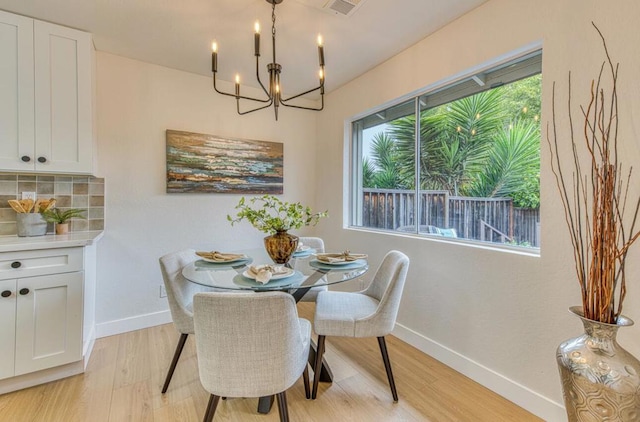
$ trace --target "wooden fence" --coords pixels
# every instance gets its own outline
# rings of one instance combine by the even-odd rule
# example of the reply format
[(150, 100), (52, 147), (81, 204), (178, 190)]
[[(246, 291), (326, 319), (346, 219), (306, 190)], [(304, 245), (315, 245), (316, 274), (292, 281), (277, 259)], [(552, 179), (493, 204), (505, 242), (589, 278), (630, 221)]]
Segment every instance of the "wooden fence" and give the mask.
[(415, 191), (409, 190), (374, 189), (363, 189), (362, 226), (392, 230), (415, 231), (416, 224), (420, 224), (420, 232), (429, 233), (434, 227), (455, 229), (458, 237), (469, 239), (499, 242), (508, 242), (537, 247), (539, 246), (539, 209), (514, 209), (511, 198), (481, 198), (450, 196), (447, 191), (419, 191), (419, 197), (421, 206), (419, 220), (415, 220)]

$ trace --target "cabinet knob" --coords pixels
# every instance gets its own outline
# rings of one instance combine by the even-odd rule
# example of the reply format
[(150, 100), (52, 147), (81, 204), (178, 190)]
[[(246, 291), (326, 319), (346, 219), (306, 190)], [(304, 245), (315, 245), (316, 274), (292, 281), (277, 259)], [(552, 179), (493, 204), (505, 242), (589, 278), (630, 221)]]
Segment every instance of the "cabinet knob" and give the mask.
[(31, 160), (31, 158), (30, 157), (25, 155), (26, 156), (22, 156), (21, 159), (24, 162), (30, 162)]
[(26, 295), (31, 291), (27, 288), (24, 288), (20, 289), (19, 293), (21, 294), (19, 295)]
[(44, 163), (48, 160), (46, 158), (41, 156), (42, 157), (38, 157), (37, 161), (40, 163)]
[(10, 290), (6, 290), (1, 293), (0, 294), (3, 298), (7, 298), (7, 297), (11, 296), (12, 292)]
[(11, 268), (12, 268), (16, 269), (21, 267), (21, 262), (17, 261), (15, 261), (11, 263)]

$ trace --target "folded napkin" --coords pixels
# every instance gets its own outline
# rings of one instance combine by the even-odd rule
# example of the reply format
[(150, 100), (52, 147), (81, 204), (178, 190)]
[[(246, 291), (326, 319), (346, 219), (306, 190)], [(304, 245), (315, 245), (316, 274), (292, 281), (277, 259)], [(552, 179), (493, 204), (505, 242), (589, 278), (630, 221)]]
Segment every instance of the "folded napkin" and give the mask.
[(351, 253), (347, 250), (342, 253), (327, 253), (317, 254), (317, 260), (321, 262), (328, 263), (350, 262), (355, 261), (359, 259), (365, 259), (369, 256), (365, 254), (359, 254)]
[(211, 252), (196, 252), (196, 255), (216, 262), (225, 262), (237, 260), (246, 257), (242, 254), (224, 253), (216, 251)]
[(265, 284), (270, 281), (273, 276), (280, 274), (284, 274), (288, 272), (287, 268), (281, 265), (251, 265), (247, 271), (250, 276), (254, 277), (255, 281), (260, 283)]

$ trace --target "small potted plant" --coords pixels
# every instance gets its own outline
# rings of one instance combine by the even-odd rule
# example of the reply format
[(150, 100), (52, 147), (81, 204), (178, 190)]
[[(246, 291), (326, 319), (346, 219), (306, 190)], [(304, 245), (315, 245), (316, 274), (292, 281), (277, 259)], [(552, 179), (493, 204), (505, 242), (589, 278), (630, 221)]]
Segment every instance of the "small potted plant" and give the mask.
[(46, 210), (41, 213), (45, 221), (55, 223), (56, 225), (56, 234), (65, 234), (69, 232), (69, 220), (73, 218), (86, 218), (83, 214), (86, 210), (74, 208), (63, 210), (59, 208), (51, 208), (53, 209)]
[(230, 215), (226, 217), (233, 225), (244, 220), (248, 221), (257, 229), (269, 235), (264, 239), (266, 250), (275, 263), (282, 264), (286, 263), (298, 247), (298, 237), (287, 232), (289, 230), (317, 224), (320, 218), (327, 216), (327, 212), (321, 212), (313, 213), (310, 208), (302, 205), (298, 202), (293, 203), (285, 202), (272, 195), (265, 195), (260, 197), (254, 197), (248, 200), (242, 197), (235, 209), (239, 210), (235, 218)]

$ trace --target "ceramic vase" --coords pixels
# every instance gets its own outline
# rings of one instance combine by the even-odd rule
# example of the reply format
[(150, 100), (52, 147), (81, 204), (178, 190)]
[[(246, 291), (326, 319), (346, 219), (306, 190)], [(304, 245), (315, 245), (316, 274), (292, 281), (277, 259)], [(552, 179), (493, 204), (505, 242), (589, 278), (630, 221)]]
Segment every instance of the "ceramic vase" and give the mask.
[(585, 318), (581, 307), (573, 307), (569, 310), (580, 318), (584, 326), (584, 335), (567, 340), (558, 347), (556, 357), (561, 377), (564, 400), (569, 422), (596, 422), (609, 421), (623, 422), (640, 421), (640, 362), (617, 343), (616, 337), (618, 328), (633, 325), (633, 321), (620, 315), (616, 324), (603, 323)]
[(56, 226), (55, 231), (56, 229), (56, 234), (59, 235), (68, 234), (69, 230), (69, 223), (57, 223)]
[(298, 237), (290, 234), (285, 230), (280, 230), (274, 234), (264, 238), (265, 249), (273, 261), (278, 264), (286, 264), (296, 250), (298, 245)]
[(41, 236), (46, 234), (47, 228), (47, 222), (45, 221), (40, 213), (17, 213), (16, 218), (17, 236), (22, 237)]

